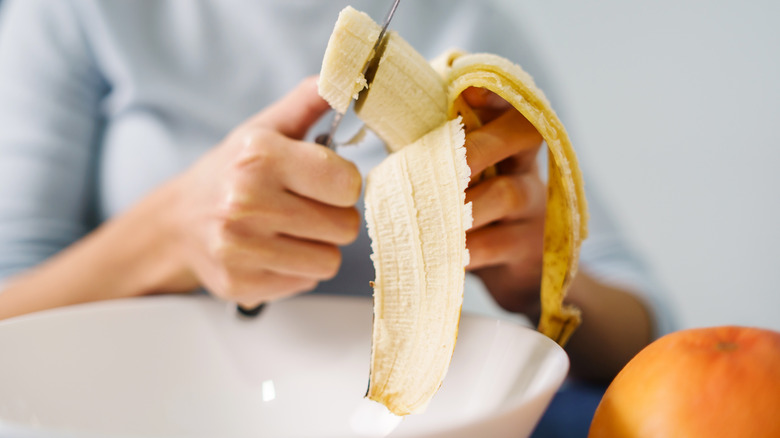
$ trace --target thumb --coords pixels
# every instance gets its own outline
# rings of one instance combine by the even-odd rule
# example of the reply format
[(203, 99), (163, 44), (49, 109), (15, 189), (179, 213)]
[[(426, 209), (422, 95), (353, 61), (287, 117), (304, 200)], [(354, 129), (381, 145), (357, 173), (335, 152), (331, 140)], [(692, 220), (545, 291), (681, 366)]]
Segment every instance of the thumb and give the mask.
[(496, 119), (471, 132), (466, 134), (466, 147), (467, 161), (473, 175), (477, 175), (490, 166), (494, 165), (510, 157), (527, 160), (534, 160), (537, 152), (543, 141), (542, 137), (531, 123), (517, 111), (513, 109), (507, 111)]
[(329, 108), (328, 103), (319, 96), (317, 88), (317, 76), (310, 76), (299, 83), (297, 87), (262, 111), (250, 120), (249, 124), (265, 127), (279, 132), (288, 137), (301, 140), (308, 130)]

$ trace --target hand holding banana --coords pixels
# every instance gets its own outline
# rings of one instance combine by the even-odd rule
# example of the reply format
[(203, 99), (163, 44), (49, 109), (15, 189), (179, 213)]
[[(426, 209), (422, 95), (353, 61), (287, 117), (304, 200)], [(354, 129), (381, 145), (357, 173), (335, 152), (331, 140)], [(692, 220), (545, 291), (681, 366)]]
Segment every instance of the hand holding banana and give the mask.
[[(466, 191), (466, 201), (473, 204), (473, 224), (466, 237), (470, 258), (469, 270), (478, 275), (498, 303), (507, 310), (524, 313), (537, 320), (539, 315), (539, 293), (542, 271), (543, 237), (545, 212), (546, 186), (541, 179), (536, 158), (543, 139), (529, 121), (498, 95), (481, 88), (468, 88), (462, 95), (482, 123), (480, 127), (466, 133), (466, 148), (467, 160), (472, 173), (472, 183)], [(497, 175), (475, 181), (475, 177), (491, 166), (495, 166)]]

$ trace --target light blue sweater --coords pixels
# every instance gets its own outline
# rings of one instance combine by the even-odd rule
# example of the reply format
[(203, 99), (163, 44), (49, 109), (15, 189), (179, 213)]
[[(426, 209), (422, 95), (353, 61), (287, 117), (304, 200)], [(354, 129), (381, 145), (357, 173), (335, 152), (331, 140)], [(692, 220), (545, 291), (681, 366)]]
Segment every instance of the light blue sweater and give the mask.
[[(169, 0), (149, 1), (127, 0), (25, 0), (4, 2), (0, 24), (0, 280), (36, 265), (85, 235), (99, 223), (121, 213), (164, 181), (182, 171), (223, 138), (235, 126), (287, 92), (304, 77), (319, 72), (322, 55), (339, 10), (350, 3), (380, 20), (389, 5), (387, 1), (301, 0)], [(549, 94), (550, 85), (516, 24), (481, 1), (417, 0), (403, 3), (391, 26), (429, 59), (450, 47), (497, 53), (522, 65)], [(602, 280), (631, 287), (656, 309), (660, 333), (670, 330), (670, 313), (659, 287), (624, 241), (602, 207), (597, 194), (589, 191), (591, 233), (582, 250), (581, 268)], [(320, 285), (318, 291), (370, 295), (369, 280), (374, 279), (365, 230), (354, 244), (344, 249), (343, 267), (337, 277)], [(382, 145), (374, 139), (363, 146), (341, 149), (340, 154), (356, 162), (364, 173), (384, 157)], [(342, 128), (346, 134), (358, 128), (353, 119)], [(325, 129), (326, 119), (312, 131)]]

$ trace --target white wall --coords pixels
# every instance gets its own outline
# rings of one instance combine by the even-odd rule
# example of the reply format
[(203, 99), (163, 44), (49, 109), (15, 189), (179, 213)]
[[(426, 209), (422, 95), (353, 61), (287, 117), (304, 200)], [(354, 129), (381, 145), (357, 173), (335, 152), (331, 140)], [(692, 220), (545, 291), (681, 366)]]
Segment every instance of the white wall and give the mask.
[(654, 2), (551, 0), (501, 0), (533, 37), (531, 43), (539, 47), (565, 99), (566, 122), (577, 145), (587, 152), (583, 158), (597, 189), (602, 192), (634, 244), (647, 256), (674, 298), (684, 327), (733, 324), (762, 326), (780, 330), (780, 232), (778, 225), (780, 214), (780, 35), (780, 1), (725, 1), (663, 0)]

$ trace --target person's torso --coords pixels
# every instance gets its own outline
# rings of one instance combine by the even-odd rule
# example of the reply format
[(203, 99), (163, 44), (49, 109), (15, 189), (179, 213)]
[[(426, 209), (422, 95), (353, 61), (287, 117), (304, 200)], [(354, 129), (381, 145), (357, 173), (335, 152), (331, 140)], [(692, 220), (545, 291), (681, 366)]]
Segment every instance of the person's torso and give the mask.
[[(158, 186), (186, 169), (206, 151), (219, 143), (234, 127), (292, 89), (304, 77), (318, 73), (325, 48), (339, 11), (351, 2), (379, 22), (386, 14), (389, 3), (385, 1), (307, 0), (246, 2), (241, 0), (170, 0), (139, 3), (133, 1), (91, 2), (81, 10), (90, 26), (85, 31), (92, 45), (96, 61), (111, 90), (104, 100), (105, 128), (102, 134), (97, 177), (97, 209), (99, 220), (105, 220), (123, 211)], [(452, 0), (428, 0), (402, 4), (391, 26), (427, 57), (432, 57), (451, 47), (473, 49), (469, 45), (477, 31), (470, 9), (479, 10), (479, 6), (459, 7)], [(343, 265), (337, 277), (321, 284), (318, 290), (342, 293), (370, 294), (369, 281), (373, 279), (368, 236), (364, 226), (356, 243), (343, 249)], [(366, 144), (339, 150), (342, 155), (355, 162), (364, 174), (383, 158), (383, 148), (376, 140)], [(358, 129), (359, 121), (350, 119), (340, 130), (346, 135)], [(322, 120), (313, 130), (326, 129), (328, 120)]]

